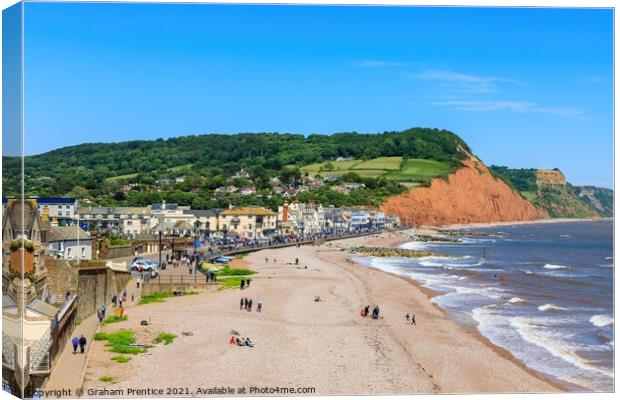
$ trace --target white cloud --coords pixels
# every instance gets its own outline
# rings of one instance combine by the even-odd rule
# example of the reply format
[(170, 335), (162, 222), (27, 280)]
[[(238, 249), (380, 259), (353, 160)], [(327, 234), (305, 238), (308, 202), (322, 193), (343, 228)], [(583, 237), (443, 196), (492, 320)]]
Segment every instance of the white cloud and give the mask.
[(460, 92), (482, 92), (482, 93), (497, 92), (497, 82), (511, 83), (515, 84), (520, 82), (507, 78), (492, 76), (480, 76), (451, 71), (445, 70), (427, 70), (422, 72), (410, 74), (410, 78), (417, 80), (430, 81), (436, 81), (441, 83), (443, 88), (448, 88), (456, 90)]
[(518, 101), (492, 100), (450, 100), (448, 101), (442, 101), (432, 102), (433, 105), (450, 107), (457, 110), (468, 111), (476, 111), (483, 112), (503, 110), (526, 113), (538, 113), (577, 117), (584, 116), (584, 111), (570, 107), (544, 107), (532, 102)]

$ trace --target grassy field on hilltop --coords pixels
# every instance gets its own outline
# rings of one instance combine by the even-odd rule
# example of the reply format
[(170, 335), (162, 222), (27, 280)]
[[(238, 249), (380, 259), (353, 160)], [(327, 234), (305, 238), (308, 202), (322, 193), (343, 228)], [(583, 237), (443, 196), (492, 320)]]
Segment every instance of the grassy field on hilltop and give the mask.
[(328, 162), (311, 164), (300, 169), (303, 173), (308, 172), (310, 176), (343, 175), (350, 173), (354, 173), (364, 177), (368, 177), (377, 178), (382, 177), (399, 182), (408, 183), (411, 185), (428, 183), (432, 178), (440, 176), (445, 176), (453, 171), (453, 167), (444, 162), (424, 159), (410, 159), (404, 160), (403, 157), (380, 157), (365, 161), (361, 160), (332, 161)]

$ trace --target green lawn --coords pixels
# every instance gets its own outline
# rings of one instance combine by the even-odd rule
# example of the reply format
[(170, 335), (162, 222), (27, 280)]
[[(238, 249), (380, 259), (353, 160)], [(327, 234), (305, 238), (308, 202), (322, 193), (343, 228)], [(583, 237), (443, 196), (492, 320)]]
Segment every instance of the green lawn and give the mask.
[[(335, 161), (320, 163), (313, 164), (299, 168), (302, 173), (308, 172), (312, 176), (319, 174), (323, 175), (327, 173), (344, 172), (344, 173), (348, 172), (351, 168), (358, 164), (362, 162), (361, 160), (351, 160), (347, 161)], [(325, 169), (325, 165), (329, 163), (334, 167), (329, 170)], [(324, 171), (320, 172), (322, 167)]]
[(391, 172), (385, 175), (387, 178), (399, 181), (413, 181), (428, 180), (435, 177), (449, 174), (451, 170), (450, 166), (442, 162), (431, 160), (415, 159), (411, 159), (406, 161), (403, 169), (398, 171)]
[(349, 172), (353, 172), (357, 174), (362, 177), (369, 178), (378, 178), (385, 175), (388, 172), (384, 170), (353, 170)]
[(403, 183), (407, 183), (407, 186), (414, 186), (423, 184), (438, 176), (445, 176), (452, 172), (452, 168), (448, 164), (439, 161), (420, 159), (413, 159), (407, 160), (401, 170), (402, 157), (381, 157), (366, 161), (355, 160), (336, 162), (330, 162), (335, 167), (331, 170), (318, 171), (327, 163), (322, 163), (312, 164), (301, 168), (301, 172), (308, 172), (313, 176), (318, 174), (322, 176), (334, 174), (339, 175), (343, 175), (349, 172), (353, 172), (363, 177), (370, 178), (375, 178), (382, 177)]
[(138, 173), (132, 173), (134, 174), (129, 174), (116, 176), (107, 178), (106, 181), (121, 180), (123, 180), (137, 177), (138, 175)]
[(402, 157), (381, 157), (370, 160), (356, 164), (349, 169), (356, 170), (400, 170), (400, 165), (402, 161)]

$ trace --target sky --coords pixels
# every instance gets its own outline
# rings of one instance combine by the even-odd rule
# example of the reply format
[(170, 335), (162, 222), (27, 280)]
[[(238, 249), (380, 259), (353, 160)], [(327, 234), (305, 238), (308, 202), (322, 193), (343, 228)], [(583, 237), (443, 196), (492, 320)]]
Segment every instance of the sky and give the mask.
[(550, 9), (311, 6), (245, 6), (185, 4), (108, 4), (26, 3), (24, 13), (24, 153), (33, 155), (73, 144), (164, 138), (193, 134), (253, 132), (332, 133), (346, 131), (372, 133), (418, 127), (449, 129), (462, 137), (485, 163), (521, 168), (561, 168), (571, 183), (613, 187), (613, 14), (611, 9)]

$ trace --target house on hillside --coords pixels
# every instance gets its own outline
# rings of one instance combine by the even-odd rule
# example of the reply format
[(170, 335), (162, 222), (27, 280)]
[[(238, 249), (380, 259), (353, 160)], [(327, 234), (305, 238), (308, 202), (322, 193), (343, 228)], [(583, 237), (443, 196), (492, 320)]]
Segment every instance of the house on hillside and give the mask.
[(245, 196), (252, 195), (256, 193), (256, 190), (254, 186), (246, 186), (242, 188), (241, 188), (239, 193), (241, 194), (239, 195)]
[(348, 193), (352, 190), (355, 190), (365, 188), (365, 184), (353, 182), (354, 183), (342, 183), (339, 185), (333, 187), (332, 190), (334, 190), (341, 193)]

